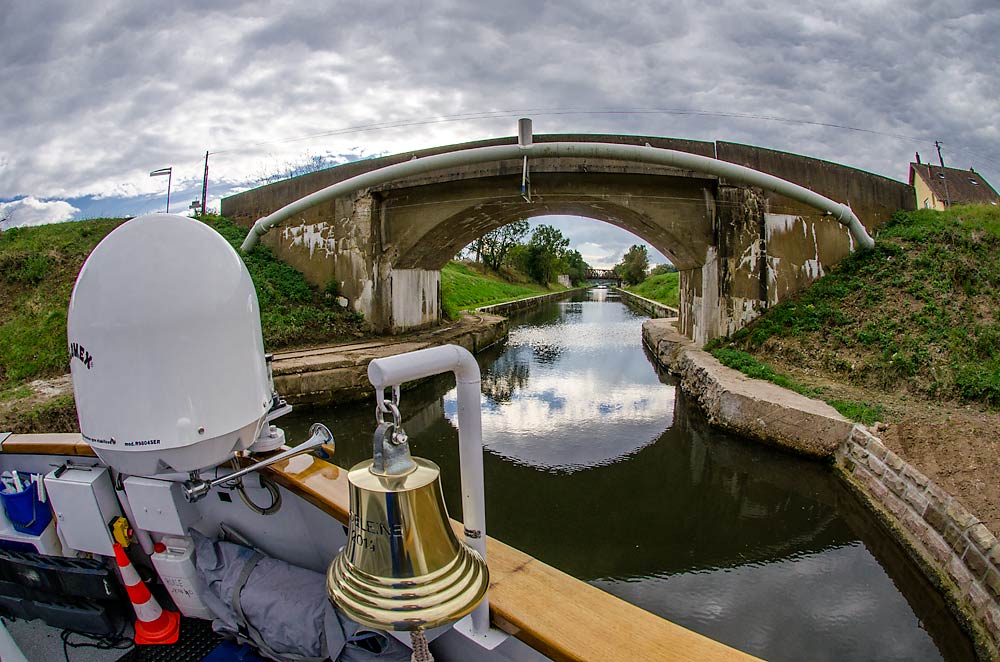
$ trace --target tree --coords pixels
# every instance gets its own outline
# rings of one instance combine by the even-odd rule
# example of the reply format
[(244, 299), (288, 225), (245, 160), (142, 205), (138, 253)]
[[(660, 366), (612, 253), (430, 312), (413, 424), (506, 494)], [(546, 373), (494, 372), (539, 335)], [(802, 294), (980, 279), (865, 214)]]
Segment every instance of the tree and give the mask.
[(677, 268), (671, 263), (665, 263), (655, 266), (650, 273), (650, 276), (654, 276), (678, 272)]
[(569, 243), (569, 239), (563, 236), (559, 230), (551, 226), (541, 225), (535, 229), (523, 255), (523, 266), (528, 275), (541, 284), (546, 284), (554, 280), (557, 275), (565, 271), (567, 265), (565, 257)]
[(635, 285), (645, 280), (648, 266), (648, 251), (644, 245), (632, 245), (621, 261), (614, 268), (615, 273), (622, 277), (625, 282), (630, 285)]
[(574, 250), (565, 252), (565, 259), (567, 266), (566, 272), (569, 276), (573, 284), (576, 285), (587, 280), (587, 272), (590, 267), (584, 260), (579, 251)]
[(499, 270), (508, 256), (511, 249), (519, 243), (524, 236), (528, 233), (529, 225), (526, 220), (518, 220), (487, 233), (474, 243), (478, 259), (491, 269), (495, 271)]

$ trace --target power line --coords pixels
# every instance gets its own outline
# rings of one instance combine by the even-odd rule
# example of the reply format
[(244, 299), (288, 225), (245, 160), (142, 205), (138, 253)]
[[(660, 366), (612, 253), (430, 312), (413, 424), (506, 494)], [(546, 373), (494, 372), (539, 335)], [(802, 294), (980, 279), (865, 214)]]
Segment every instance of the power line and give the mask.
[(881, 131), (842, 124), (769, 115), (700, 109), (659, 108), (615, 109), (538, 108), (524, 108), (471, 112), (409, 120), (397, 120), (364, 124), (301, 135), (287, 138), (253, 142), (211, 152), (215, 154), (242, 151), (261, 146), (292, 143), (324, 137), (348, 135), (372, 131), (466, 121), (497, 119), (527, 115), (544, 116), (591, 115), (666, 115), (712, 117), (735, 119), (746, 119), (853, 131), (921, 143), (932, 142), (930, 138)]

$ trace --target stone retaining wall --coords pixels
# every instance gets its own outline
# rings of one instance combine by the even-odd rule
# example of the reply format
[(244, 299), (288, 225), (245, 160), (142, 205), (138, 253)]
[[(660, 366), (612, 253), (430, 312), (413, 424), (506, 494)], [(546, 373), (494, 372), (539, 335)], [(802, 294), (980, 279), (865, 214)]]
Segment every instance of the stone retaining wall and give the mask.
[(653, 318), (675, 318), (679, 316), (678, 310), (656, 301), (645, 298), (617, 287), (611, 289), (618, 293), (626, 304), (630, 307), (648, 315)]
[(775, 444), (804, 454), (833, 460), (838, 473), (884, 521), (917, 564), (960, 613), (973, 636), (979, 655), (987, 659), (1000, 659), (1000, 544), (994, 534), (956, 499), (885, 446), (880, 439), (863, 426), (850, 422), (826, 404), (809, 399), (764, 381), (751, 379), (726, 367), (675, 330), (672, 320), (660, 319), (644, 322), (642, 339), (660, 365), (679, 375), (682, 388), (699, 402), (712, 424), (757, 440)]

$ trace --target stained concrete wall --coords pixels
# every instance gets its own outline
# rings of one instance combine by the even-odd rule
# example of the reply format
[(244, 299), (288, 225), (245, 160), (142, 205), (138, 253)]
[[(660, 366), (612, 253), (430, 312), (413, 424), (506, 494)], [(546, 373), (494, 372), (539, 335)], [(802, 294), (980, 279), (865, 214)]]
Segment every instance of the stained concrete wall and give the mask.
[[(774, 193), (761, 191), (765, 204), (764, 244), (766, 253), (767, 295), (761, 299), (772, 305), (801, 290), (850, 253), (855, 248), (848, 230), (812, 208)], [(899, 209), (914, 209), (914, 191), (908, 184), (839, 164), (805, 156), (736, 143), (717, 142), (717, 158), (749, 167), (796, 183), (832, 199), (849, 205), (872, 235)]]
[[(908, 184), (851, 167), (810, 157), (753, 146), (726, 142), (716, 142), (717, 159), (746, 166), (796, 183), (837, 201), (848, 204), (870, 232), (887, 222), (894, 211), (901, 209), (914, 209), (914, 190)], [(814, 209), (774, 193), (765, 193), (772, 213), (800, 213), (805, 217), (818, 218), (822, 215)]]
[(714, 245), (707, 247), (704, 264), (700, 268), (681, 271), (679, 280), (680, 310), (680, 328), (683, 333), (700, 344), (714, 337), (731, 334), (757, 317), (768, 305), (767, 290), (769, 275), (764, 236), (766, 200), (759, 189), (720, 185), (717, 195), (717, 219)]
[[(262, 240), (282, 259), (302, 270), (310, 281), (323, 287), (334, 280), (355, 311), (361, 312), (379, 330), (390, 331), (428, 324), (440, 308), (434, 294), (435, 273), (462, 247), (491, 230), (518, 219), (547, 214), (578, 215), (602, 220), (633, 232), (666, 254), (680, 270), (681, 329), (699, 342), (738, 330), (767, 307), (801, 290), (846, 255), (854, 246), (847, 230), (811, 208), (770, 193), (728, 183), (700, 173), (650, 165), (574, 158), (532, 160), (533, 201), (520, 198), (521, 161), (514, 160), (441, 171), (394, 182), (309, 209)], [(574, 134), (534, 136), (536, 142), (567, 141), (649, 145), (712, 156), (751, 167), (799, 183), (835, 200), (848, 202), (870, 232), (885, 222), (896, 209), (913, 209), (915, 193), (907, 184), (822, 160), (733, 143), (710, 143), (653, 137)], [(328, 185), (386, 165), (448, 151), (515, 142), (513, 137), (437, 148), (356, 162), (265, 186), (223, 200), (223, 213), (247, 227), (261, 216)], [(403, 281), (415, 289), (406, 295), (402, 291)]]
[(393, 269), (391, 276), (391, 317), (389, 325), (391, 329), (404, 329), (424, 327), (435, 323), (441, 319), (440, 284), (440, 270), (404, 269)]

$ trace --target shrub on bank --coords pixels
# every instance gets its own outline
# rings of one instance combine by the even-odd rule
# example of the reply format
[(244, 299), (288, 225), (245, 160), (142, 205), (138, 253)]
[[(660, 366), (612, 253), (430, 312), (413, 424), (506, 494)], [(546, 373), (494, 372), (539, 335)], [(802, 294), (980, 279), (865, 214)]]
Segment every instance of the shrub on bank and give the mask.
[[(62, 374), (68, 371), (68, 353), (66, 337), (66, 314), (73, 285), (81, 267), (89, 254), (104, 237), (127, 219), (93, 219), (40, 226), (12, 228), (0, 233), (0, 391), (32, 379)], [(363, 321), (359, 316), (336, 305), (336, 291), (323, 291), (308, 283), (300, 272), (277, 259), (267, 247), (257, 246), (244, 260), (254, 282), (261, 308), (261, 317), (265, 346), (270, 351), (291, 347), (356, 338), (367, 333)], [(221, 216), (202, 219), (237, 248), (247, 232)]]

